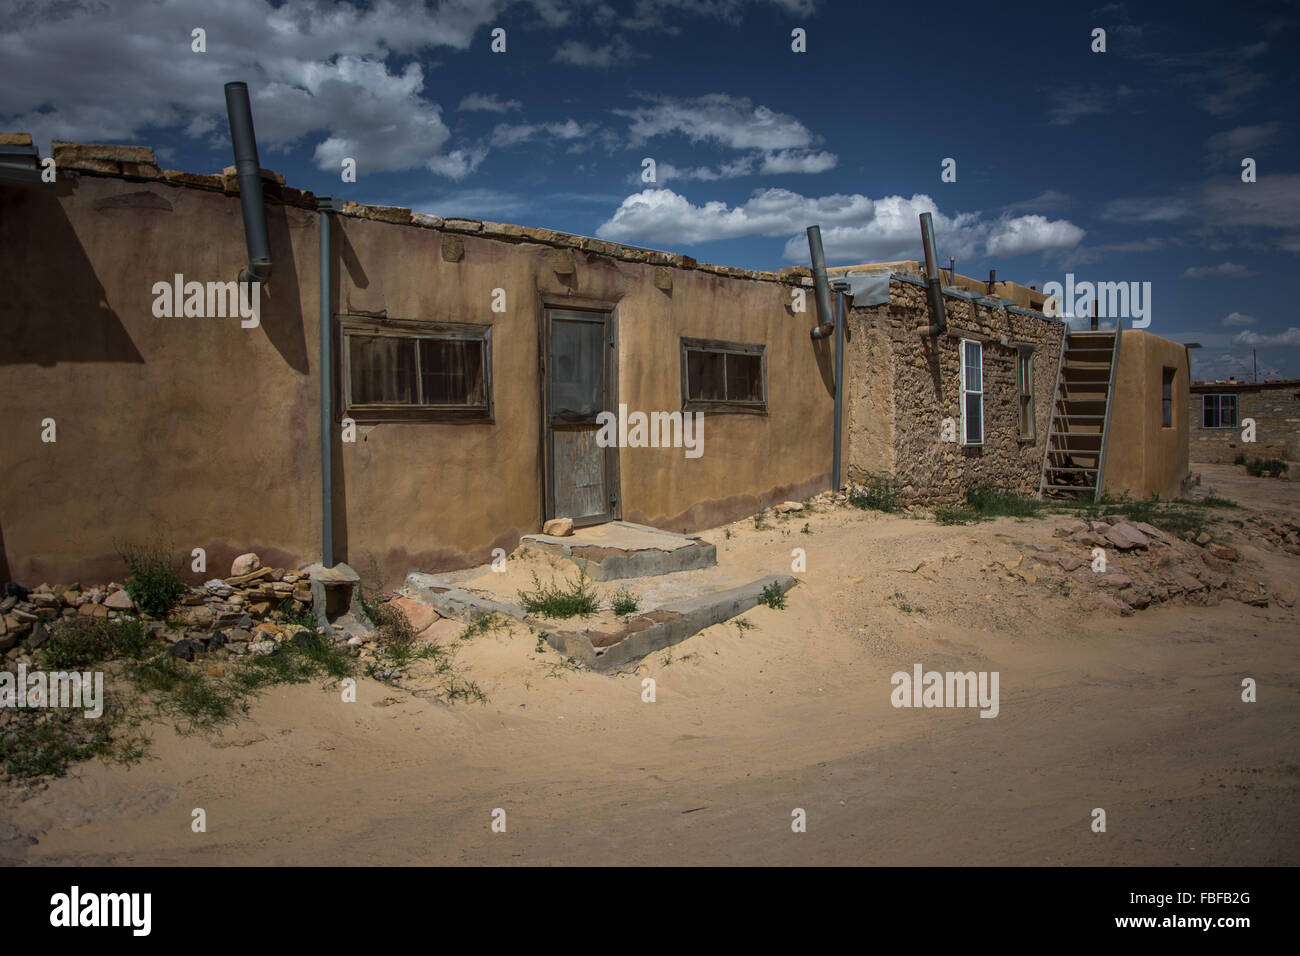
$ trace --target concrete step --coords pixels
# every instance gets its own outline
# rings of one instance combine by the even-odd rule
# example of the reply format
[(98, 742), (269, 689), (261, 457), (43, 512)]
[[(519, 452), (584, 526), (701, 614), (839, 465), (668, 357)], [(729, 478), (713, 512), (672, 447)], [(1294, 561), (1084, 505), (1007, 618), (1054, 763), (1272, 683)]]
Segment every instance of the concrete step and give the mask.
[(717, 567), (653, 575), (628, 581), (624, 586), (638, 597), (638, 610), (620, 617), (606, 607), (616, 587), (599, 588), (602, 608), (588, 618), (553, 619), (529, 613), (522, 607), (517, 589), (536, 571), (539, 584), (564, 587), (576, 580), (577, 568), (570, 559), (524, 555), (524, 548), (509, 559), (510, 571), (496, 574), (488, 566), (438, 574), (410, 572), (400, 594), (433, 607), (443, 616), (469, 623), (487, 614), (500, 614), (531, 626), (553, 647), (596, 671), (611, 671), (627, 668), (654, 651), (676, 644), (712, 625), (728, 620), (763, 602), (765, 588), (788, 592), (797, 582), (788, 574), (771, 574), (750, 581), (728, 569)]
[(699, 537), (680, 535), (648, 526), (622, 521), (616, 521), (577, 529), (569, 536), (560, 537), (538, 534), (521, 536), (520, 546), (571, 559), (592, 580), (604, 581), (656, 575), (717, 566), (715, 546)]

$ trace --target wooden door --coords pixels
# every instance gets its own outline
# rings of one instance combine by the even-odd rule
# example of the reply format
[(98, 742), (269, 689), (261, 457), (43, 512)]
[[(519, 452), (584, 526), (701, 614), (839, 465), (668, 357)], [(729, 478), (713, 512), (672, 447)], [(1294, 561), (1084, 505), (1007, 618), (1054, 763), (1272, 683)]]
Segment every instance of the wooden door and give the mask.
[(545, 310), (544, 420), (547, 479), (546, 518), (570, 517), (576, 526), (595, 524), (615, 519), (620, 513), (618, 489), (618, 447), (601, 448), (597, 443), (597, 416), (605, 410), (616, 414), (617, 357), (614, 317), (610, 312), (549, 308)]

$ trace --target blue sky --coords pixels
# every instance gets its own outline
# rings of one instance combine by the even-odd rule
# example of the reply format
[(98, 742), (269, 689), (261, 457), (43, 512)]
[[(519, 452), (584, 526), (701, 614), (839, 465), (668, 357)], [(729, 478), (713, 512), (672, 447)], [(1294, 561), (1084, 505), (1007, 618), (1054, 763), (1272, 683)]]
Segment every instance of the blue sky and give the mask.
[[(221, 84), (235, 78), (249, 82), (263, 165), (284, 172), (290, 184), (346, 199), (547, 227), (692, 255), (702, 261), (768, 270), (808, 261), (803, 227), (821, 224), (831, 264), (920, 256), (917, 213), (934, 213), (942, 262), (955, 255), (960, 272), (1038, 285), (1063, 279), (1151, 282), (1152, 332), (1205, 346), (1194, 353), (1194, 378), (1249, 377), (1255, 348), (1261, 376), (1300, 378), (1300, 324), (1288, 289), (1300, 255), (1300, 169), (1296, 164), (1298, 2), (1227, 4), (870, 4), (821, 0), (672, 0), (620, 3), (602, 0), (473, 0), (347, 4), (261, 0), (59, 3), (0, 1), (0, 129), (32, 132), (44, 154), (52, 139), (153, 145), (163, 166), (204, 173), (232, 163)], [(357, 183), (340, 181), (345, 156), (357, 160)], [(956, 160), (956, 182), (940, 181), (943, 159)], [(1257, 181), (1243, 184), (1241, 161), (1255, 159)], [(807, 53), (791, 50), (794, 29), (806, 30)], [(195, 27), (205, 30), (206, 53), (191, 50)], [(490, 49), (495, 28), (505, 29), (505, 53)], [(646, 157), (656, 160), (656, 182), (641, 180)], [(1097, 28), (1106, 30), (1106, 53), (1091, 52)]]

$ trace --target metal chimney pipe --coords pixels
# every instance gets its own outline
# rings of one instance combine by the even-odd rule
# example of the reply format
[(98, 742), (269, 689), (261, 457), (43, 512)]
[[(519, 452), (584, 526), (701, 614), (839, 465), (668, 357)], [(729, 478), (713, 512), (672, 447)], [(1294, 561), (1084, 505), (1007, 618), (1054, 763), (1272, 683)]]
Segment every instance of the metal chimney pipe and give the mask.
[(831, 314), (829, 289), (824, 254), (819, 226), (814, 225), (807, 228), (814, 284), (815, 297), (819, 323), (811, 332), (811, 337), (815, 340), (827, 338), (834, 330), (834, 322)]
[(938, 259), (935, 244), (932, 217), (931, 213), (926, 212), (919, 215), (926, 265), (928, 296), (932, 324), (921, 330), (921, 334), (932, 336), (943, 334), (948, 327), (942, 297), (942, 284), (937, 263)]
[(249, 260), (247, 267), (240, 272), (239, 282), (266, 282), (271, 276), (272, 264), (259, 163), (247, 86), (245, 82), (229, 82), (224, 87)]
[(996, 275), (995, 270), (990, 269), (987, 287), (987, 292), (990, 296), (994, 293), (996, 284)]

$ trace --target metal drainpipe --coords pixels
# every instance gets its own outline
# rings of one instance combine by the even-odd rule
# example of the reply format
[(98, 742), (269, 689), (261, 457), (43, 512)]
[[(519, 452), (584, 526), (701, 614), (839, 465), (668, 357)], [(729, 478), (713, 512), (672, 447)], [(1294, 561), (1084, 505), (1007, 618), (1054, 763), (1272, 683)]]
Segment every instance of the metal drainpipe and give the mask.
[(833, 330), (834, 323), (831, 316), (830, 299), (823, 248), (819, 226), (814, 225), (807, 228), (813, 276), (817, 312), (819, 324), (811, 330), (811, 338), (817, 340), (829, 337)]
[(920, 334), (930, 336), (940, 335), (946, 332), (947, 324), (942, 295), (942, 285), (938, 267), (931, 213), (927, 212), (919, 216), (926, 264), (928, 295), (932, 324), (920, 330)]
[(334, 209), (331, 197), (318, 197), (318, 212), (320, 252), (319, 326), (320, 346), (320, 416), (322, 511), (322, 565), (327, 568), (335, 566), (334, 545), (332, 456), (333, 417), (332, 302), (331, 218), (330, 214)]
[(833, 492), (838, 494), (842, 485), (842, 400), (844, 388), (844, 376), (843, 369), (846, 311), (845, 294), (849, 285), (838, 280), (835, 284), (835, 354), (834, 432), (833, 443)]
[(239, 282), (265, 282), (271, 277), (272, 265), (259, 162), (247, 86), (244, 82), (230, 82), (224, 87), (249, 259), (248, 265), (239, 275)]

